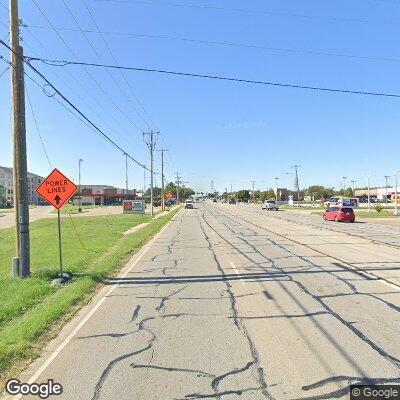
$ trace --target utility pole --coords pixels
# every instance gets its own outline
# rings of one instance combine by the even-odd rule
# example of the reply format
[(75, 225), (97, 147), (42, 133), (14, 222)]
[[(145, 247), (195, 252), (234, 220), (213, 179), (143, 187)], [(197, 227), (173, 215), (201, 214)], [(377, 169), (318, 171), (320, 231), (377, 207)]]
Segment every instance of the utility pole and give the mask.
[(149, 135), (149, 139), (147, 143), (148, 147), (150, 151), (150, 173), (151, 177), (150, 182), (150, 191), (151, 211), (151, 216), (153, 219), (154, 215), (153, 192), (154, 190), (154, 157), (155, 141), (154, 136), (155, 132), (152, 130), (148, 133), (144, 133), (144, 135)]
[(125, 162), (126, 182), (125, 181), (126, 185), (126, 194), (128, 194), (128, 187), (129, 189), (128, 181), (128, 154), (126, 153), (124, 153), (125, 157)]
[(30, 251), (29, 228), (29, 214), (27, 185), (28, 181), (27, 174), (26, 126), (25, 123), (25, 98), (24, 81), (23, 58), (23, 49), (19, 44), (19, 31), (18, 0), (9, 0), (10, 26), (10, 44), (11, 50), (10, 57), (12, 65), (11, 72), (12, 93), (13, 155), (13, 187), (15, 214), (16, 240), (16, 256), (19, 262), (19, 275), (23, 278), (30, 276)]
[(395, 203), (395, 208), (394, 215), (398, 215), (398, 175), (400, 171), (396, 171), (394, 172), (395, 184), (395, 195), (394, 199)]
[(251, 181), (252, 185), (252, 193), (253, 203), (255, 203), (255, 181)]
[(230, 184), (230, 197), (232, 197), (233, 190), (232, 189), (232, 184)]
[(212, 180), (210, 185), (211, 191), (211, 192), (215, 197), (214, 186), (214, 181)]
[(179, 173), (177, 172), (176, 171), (176, 176), (177, 192), (177, 201), (178, 205), (180, 201), (179, 199), (180, 181)]
[(144, 207), (146, 203), (145, 200), (145, 196), (146, 180), (146, 171), (143, 167), (143, 186), (142, 199), (144, 202)]
[(385, 178), (385, 182), (386, 196), (386, 203), (388, 203), (388, 179), (391, 177), (386, 175), (383, 177)]
[(355, 180), (351, 180), (353, 192), (353, 197), (355, 197), (355, 185), (356, 181)]
[(343, 196), (345, 196), (346, 186), (346, 181), (347, 177), (343, 176)]
[(275, 192), (276, 201), (278, 201), (278, 182), (279, 178), (277, 177), (273, 178), (275, 179), (275, 191), (276, 193)]
[(298, 168), (302, 166), (300, 165), (294, 165), (291, 167), (295, 169), (294, 187), (295, 190), (297, 190), (297, 201), (300, 202), (300, 192), (299, 185), (298, 172)]
[(368, 193), (367, 191), (368, 195), (368, 212), (370, 212), (370, 176), (367, 176), (368, 184)]
[(79, 159), (78, 164), (78, 168), (79, 172), (78, 179), (79, 197), (79, 199), (78, 212), (82, 212), (81, 203), (81, 196), (82, 198), (81, 189), (81, 164), (84, 160), (83, 159)]
[(161, 151), (161, 177), (162, 181), (161, 188), (162, 206), (162, 211), (165, 211), (165, 192), (164, 194), (165, 186), (164, 167), (164, 152), (168, 151), (168, 149), (165, 149), (163, 148), (157, 151)]

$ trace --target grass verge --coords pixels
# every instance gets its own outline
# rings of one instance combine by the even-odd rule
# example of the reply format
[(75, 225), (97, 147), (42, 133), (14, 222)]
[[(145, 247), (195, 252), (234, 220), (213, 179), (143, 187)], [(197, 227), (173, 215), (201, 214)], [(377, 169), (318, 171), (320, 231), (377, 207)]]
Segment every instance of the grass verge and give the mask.
[[(60, 213), (63, 214), (75, 214), (79, 213), (79, 207), (78, 205), (66, 204), (60, 209)], [(95, 208), (101, 207), (103, 206), (97, 205), (83, 205), (81, 206), (82, 212)], [(57, 212), (57, 210), (53, 209), (51, 212), (51, 213), (56, 214)]]
[[(161, 217), (152, 220), (147, 216), (125, 215), (73, 218), (73, 226), (71, 221), (63, 221), (62, 228), (65, 271), (74, 273), (74, 277), (68, 284), (57, 288), (51, 286), (49, 281), (58, 274), (58, 258), (55, 220), (41, 220), (31, 224), (31, 246), (32, 276), (25, 280), (9, 278), (10, 262), (14, 249), (14, 240), (13, 229), (0, 229), (0, 391), (9, 376), (17, 376), (30, 361), (39, 355), (46, 341), (57, 334), (63, 322), (69, 320), (79, 307), (86, 303), (102, 280), (116, 272), (128, 258), (149, 240), (167, 223), (179, 209), (178, 208)], [(124, 231), (143, 222), (150, 222), (133, 235), (123, 235)], [(82, 243), (78, 239), (77, 232)]]

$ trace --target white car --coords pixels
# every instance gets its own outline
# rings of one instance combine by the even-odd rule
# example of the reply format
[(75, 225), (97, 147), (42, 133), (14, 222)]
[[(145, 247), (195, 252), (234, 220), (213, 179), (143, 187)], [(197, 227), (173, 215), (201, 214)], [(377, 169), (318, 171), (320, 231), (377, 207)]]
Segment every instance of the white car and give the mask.
[(262, 202), (261, 207), (262, 210), (269, 210), (278, 211), (278, 206), (275, 202), (274, 200), (266, 200)]
[(193, 209), (194, 207), (193, 201), (191, 200), (186, 200), (184, 207), (186, 209)]

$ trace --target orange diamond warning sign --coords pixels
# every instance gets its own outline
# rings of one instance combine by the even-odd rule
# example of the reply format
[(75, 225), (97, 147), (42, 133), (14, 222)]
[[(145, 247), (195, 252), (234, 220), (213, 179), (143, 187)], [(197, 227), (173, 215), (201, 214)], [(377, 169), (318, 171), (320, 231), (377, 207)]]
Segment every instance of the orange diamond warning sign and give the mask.
[(64, 175), (57, 169), (55, 168), (45, 180), (41, 184), (36, 190), (37, 193), (51, 204), (57, 209), (60, 209), (72, 196), (77, 190), (77, 186)]

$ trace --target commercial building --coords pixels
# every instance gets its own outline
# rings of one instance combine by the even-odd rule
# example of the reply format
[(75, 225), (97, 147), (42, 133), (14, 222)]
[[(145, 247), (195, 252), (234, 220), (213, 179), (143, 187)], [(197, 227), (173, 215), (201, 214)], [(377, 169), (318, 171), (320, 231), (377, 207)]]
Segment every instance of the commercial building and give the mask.
[[(381, 188), (374, 187), (376, 188), (370, 188), (370, 197), (375, 198), (380, 201), (390, 201), (388, 202), (394, 201), (395, 193), (395, 187)], [(364, 198), (368, 196), (368, 191), (367, 187), (362, 189), (355, 189), (355, 196), (359, 198)], [(400, 198), (400, 184), (397, 193), (397, 197)]]
[[(0, 166), (0, 185), (6, 189), (6, 202), (13, 203), (14, 199), (13, 192), (13, 168), (4, 167)], [(28, 192), (28, 200), (29, 204), (44, 204), (44, 201), (36, 194), (36, 189), (44, 179), (44, 178), (38, 175), (28, 172), (28, 180), (27, 184)]]
[[(122, 204), (122, 200), (132, 200), (137, 197), (136, 190), (129, 190), (117, 188), (113, 186), (107, 185), (81, 185), (80, 191), (81, 197), (81, 205), (107, 205)], [(78, 205), (79, 199), (79, 193), (73, 197), (73, 203)]]

